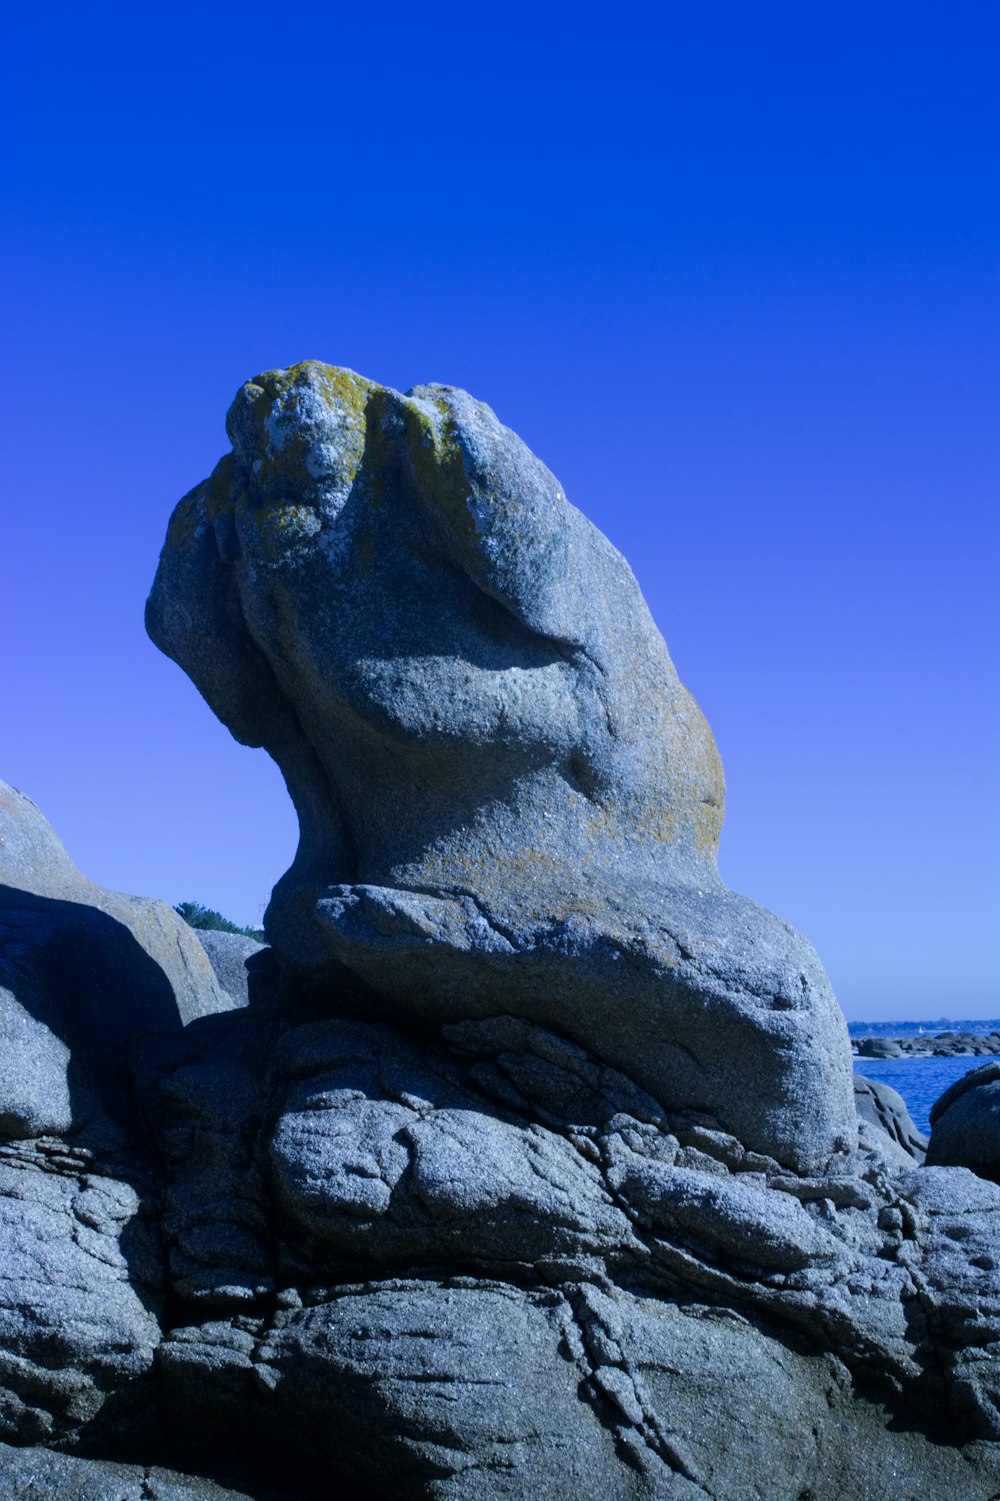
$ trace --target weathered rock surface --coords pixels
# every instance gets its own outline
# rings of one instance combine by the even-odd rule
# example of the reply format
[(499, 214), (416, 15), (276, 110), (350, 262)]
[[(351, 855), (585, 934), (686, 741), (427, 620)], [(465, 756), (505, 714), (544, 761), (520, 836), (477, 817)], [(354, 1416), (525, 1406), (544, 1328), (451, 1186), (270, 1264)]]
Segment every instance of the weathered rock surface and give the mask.
[(925, 1160), (928, 1142), (915, 1125), (901, 1096), (887, 1084), (854, 1074), (855, 1104), (862, 1123), (876, 1128), (913, 1161), (921, 1163)]
[(53, 1143), (35, 1143), (32, 1150), (0, 1150), (0, 1440), (39, 1443), (78, 1441), (98, 1420), (103, 1406), (117, 1393), (139, 1386), (150, 1371), (161, 1334), (150, 1306), (158, 1296), (159, 1260), (156, 1231), (140, 1217), (140, 1198), (131, 1186), (90, 1168), (85, 1158)]
[(857, 1051), (859, 1057), (877, 1059), (890, 1059), (902, 1057), (903, 1051), (899, 1043), (893, 1039), (878, 1037), (864, 1039), (858, 1044)]
[[(1000, 1488), (1000, 1187), (958, 1167), (919, 1167), (920, 1143), (898, 1095), (852, 1076), (846, 1035), (816, 957), (786, 925), (724, 889), (713, 866), (722, 789), (709, 733), (678, 681), (623, 562), (566, 503), (551, 476), (476, 402), (439, 386), (401, 395), (312, 365), (253, 382), (230, 414), (235, 453), (176, 515), (150, 609), (151, 622), (240, 737), (268, 744), (300, 807), (303, 841), (267, 917), (275, 947), (250, 953), (194, 932), (84, 883), (30, 803), (7, 798), (0, 1066), (0, 1492), (90, 1501), (748, 1501), (897, 1501), (935, 1496), (994, 1501)], [(178, 951), (157, 957), (161, 918)]]
[[(122, 1434), (141, 1419), (161, 1338), (163, 1264), (155, 1172), (140, 1126), (141, 1110), (132, 1088), (131, 1054), (143, 1041), (182, 1032), (185, 1023), (232, 1007), (192, 930), (165, 904), (105, 891), (82, 877), (47, 821), (26, 797), (0, 782), (0, 1440), (32, 1444), (87, 1444), (108, 1425)], [(30, 1494), (30, 1471), (20, 1465), (4, 1494)]]
[(967, 1167), (981, 1177), (1000, 1183), (1000, 1063), (992, 1062), (971, 1070), (951, 1086), (935, 1103), (930, 1115), (932, 1132), (927, 1152), (927, 1163), (943, 1166)]
[[(151, 636), (182, 665), (238, 740), (267, 747), (280, 765), (301, 818), (296, 862), (276, 889), (265, 923), (273, 946), (319, 990), (348, 971), (367, 989), (439, 1024), (513, 1011), (558, 1029), (635, 1077), (667, 1107), (697, 1109), (757, 1148), (801, 1168), (817, 1168), (848, 1144), (854, 1131), (849, 1051), (843, 1022), (816, 954), (788, 925), (722, 886), (714, 861), (725, 789), (711, 732), (677, 675), (626, 562), (566, 499), (556, 479), (484, 405), (448, 386), (420, 386), (404, 396), (341, 369), (310, 363), (262, 375), (242, 388), (227, 418), (234, 451), (175, 510), (146, 614)], [(732, 1086), (741, 1074), (755, 1079), (752, 1093)]]
[(94, 885), (79, 872), (48, 822), (29, 799), (0, 781), (0, 1037), (5, 1063), (0, 1089), (0, 1122), (7, 1137), (59, 1134), (103, 1115), (119, 1120), (126, 1105), (126, 1048), (143, 1035), (179, 1029), (191, 1019), (233, 1007), (194, 933), (166, 903), (118, 894)]
[[(221, 1487), (208, 1480), (165, 1470), (159, 1467), (130, 1465), (69, 1455), (38, 1447), (16, 1447), (0, 1444), (0, 1492), (6, 1501), (266, 1501), (264, 1494), (255, 1490), (254, 1495)], [(272, 1492), (275, 1501), (281, 1500)]]
[(439, 1037), (386, 1022), (325, 1017), (268, 976), (269, 954), (255, 955), (249, 1004), (128, 1045), (141, 1115), (125, 1111), (111, 1136), (71, 1121), (62, 1138), (11, 1134), (0, 1158), (0, 1437), (28, 1448), (13, 1458), (0, 1447), (7, 1494), (194, 1497), (549, 1498), (799, 1498), (881, 1497), (890, 1471), (902, 1497), (939, 1493), (988, 1500), (1000, 1487), (1000, 1267), (1000, 1189), (957, 1169), (921, 1169), (874, 1126), (827, 1174), (802, 1175), (746, 1146), (695, 1111), (669, 1111), (633, 1078), (548, 1028), (516, 1015), (448, 1024)]
[(244, 935), (208, 929), (196, 930), (197, 936), (209, 959), (219, 985), (230, 997), (234, 1004), (245, 1007), (249, 1002), (249, 977), (247, 971), (247, 962), (262, 950), (264, 945)]
[(957, 1171), (919, 1169), (879, 1132), (847, 1158), (837, 1176), (802, 1177), (692, 1118), (668, 1115), (636, 1083), (550, 1031), (516, 1018), (453, 1026), (439, 1045), (384, 1024), (312, 1019), (287, 1026), (246, 1012), (198, 1023), (160, 1053), (150, 1121), (169, 1155), (166, 1207), (175, 1320), (157, 1355), (165, 1400), (179, 1427), (217, 1457), (222, 1436), (242, 1453), (278, 1456), (291, 1488), (322, 1496), (316, 1476), (340, 1475), (352, 1495), (466, 1497), (826, 1497), (881, 1495), (888, 1466), (900, 1477), (899, 1496), (929, 1494), (937, 1484), (985, 1501), (1000, 1485), (1000, 1273), (994, 1251), (1000, 1224), (1000, 1189)]
[[(153, 965), (163, 975), (170, 993), (160, 1006), (172, 1008), (180, 1022), (229, 1008), (194, 932), (166, 902), (112, 892), (91, 882), (75, 866), (52, 827), (28, 797), (0, 781), (0, 910), (56, 912), (62, 927), (68, 928), (74, 915), (100, 932), (100, 942), (109, 943), (117, 936), (117, 948), (95, 960), (100, 967), (105, 984), (116, 983), (124, 990), (149, 991)], [(109, 921), (102, 925), (91, 914), (103, 914)], [(70, 905), (83, 909), (78, 915), (65, 910)], [(83, 954), (78, 962), (86, 965), (89, 956)], [(152, 964), (143, 964), (138, 949)]]

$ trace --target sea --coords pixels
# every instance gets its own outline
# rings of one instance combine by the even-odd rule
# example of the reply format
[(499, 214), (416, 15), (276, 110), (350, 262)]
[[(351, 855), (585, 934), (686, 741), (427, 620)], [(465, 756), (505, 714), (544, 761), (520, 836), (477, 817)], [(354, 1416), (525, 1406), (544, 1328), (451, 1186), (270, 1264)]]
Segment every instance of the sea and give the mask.
[[(934, 1103), (947, 1088), (971, 1069), (989, 1062), (987, 1057), (958, 1056), (954, 1057), (907, 1057), (891, 1059), (854, 1058), (855, 1072), (890, 1086), (901, 1095), (917, 1128), (926, 1135), (930, 1134), (929, 1113)], [(954, 1020), (943, 1018), (936, 1021), (910, 1022), (851, 1023), (848, 1030), (852, 1038), (871, 1036), (902, 1037), (946, 1031), (982, 1035), (1000, 1029), (1000, 1020)]]

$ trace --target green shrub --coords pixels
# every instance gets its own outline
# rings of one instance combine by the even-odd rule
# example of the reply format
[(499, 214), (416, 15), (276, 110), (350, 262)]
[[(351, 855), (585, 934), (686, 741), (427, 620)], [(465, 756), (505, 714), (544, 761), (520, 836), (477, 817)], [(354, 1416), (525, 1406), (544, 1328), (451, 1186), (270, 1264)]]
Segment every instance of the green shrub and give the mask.
[(174, 909), (188, 925), (197, 930), (214, 930), (243, 935), (262, 943), (266, 941), (263, 929), (239, 926), (224, 918), (220, 913), (197, 902), (185, 901), (177, 904)]

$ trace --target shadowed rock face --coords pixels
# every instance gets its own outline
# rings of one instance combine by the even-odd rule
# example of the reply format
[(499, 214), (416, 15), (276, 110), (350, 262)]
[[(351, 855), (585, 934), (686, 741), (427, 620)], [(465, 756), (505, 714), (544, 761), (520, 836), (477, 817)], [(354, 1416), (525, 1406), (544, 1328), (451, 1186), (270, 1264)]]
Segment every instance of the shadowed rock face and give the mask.
[(50, 824), (27, 797), (0, 780), (0, 1047), (5, 1057), (0, 1079), (0, 1136), (28, 1138), (90, 1124), (100, 1117), (118, 1120), (132, 1107), (127, 1090), (126, 1059), (128, 1046), (142, 1035), (171, 1032), (199, 1017), (228, 1009), (235, 1003), (219, 985), (209, 961), (193, 930), (164, 902), (117, 893), (95, 885), (78, 870)]
[(847, 1032), (812, 948), (785, 923), (723, 887), (714, 864), (723, 806), (722, 770), (707, 723), (679, 679), (625, 560), (566, 499), (556, 479), (484, 405), (452, 387), (421, 386), (404, 396), (346, 371), (308, 362), (246, 383), (226, 422), (234, 450), (176, 508), (146, 613), (150, 636), (185, 669), (238, 740), (266, 747), (280, 765), (300, 817), (296, 862), (276, 887), (265, 923), (271, 943), (314, 992), (342, 990), (345, 971), (367, 988), (371, 1015), (387, 1000), (441, 1024), (514, 1012), (555, 1028), (634, 1077), (668, 1108), (696, 1110), (752, 1147), (799, 1168), (820, 1166), (853, 1140), (854, 1114)]
[[(164, 994), (161, 1017), (144, 1019), (147, 1031), (187, 1023), (196, 1018), (229, 1008), (229, 1003), (193, 930), (163, 901), (115, 892), (92, 883), (75, 865), (52, 826), (28, 797), (0, 780), (0, 911), (45, 911), (53, 905), (77, 908), (80, 924), (97, 922), (103, 914), (105, 930), (118, 929), (149, 971), (155, 971)], [(107, 991), (111, 974), (113, 987), (136, 1014), (140, 1012), (147, 987), (119, 953), (103, 963), (102, 983)], [(77, 954), (75, 980), (79, 984), (83, 967)], [(105, 995), (105, 1007), (113, 1005), (113, 997)]]
[(932, 1132), (927, 1154), (928, 1164), (967, 1168), (981, 1177), (1000, 1183), (1000, 1062), (992, 1061), (971, 1071), (951, 1085), (935, 1103), (930, 1116)]

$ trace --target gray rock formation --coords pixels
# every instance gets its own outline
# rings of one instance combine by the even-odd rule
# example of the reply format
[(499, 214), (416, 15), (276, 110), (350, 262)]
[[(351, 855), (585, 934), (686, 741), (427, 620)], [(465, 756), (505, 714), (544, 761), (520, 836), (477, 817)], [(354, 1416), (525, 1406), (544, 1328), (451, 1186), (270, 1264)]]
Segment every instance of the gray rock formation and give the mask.
[[(756, 1148), (800, 1168), (817, 1168), (848, 1145), (854, 1129), (849, 1050), (843, 1022), (816, 954), (788, 925), (723, 887), (714, 862), (725, 789), (711, 732), (677, 675), (626, 562), (566, 499), (556, 479), (485, 406), (451, 387), (421, 386), (404, 396), (343, 370), (312, 363), (266, 374), (243, 386), (227, 418), (233, 450), (175, 510), (146, 614), (151, 637), (183, 666), (238, 740), (267, 747), (281, 767), (300, 816), (297, 860), (275, 890), (265, 927), (277, 951), (321, 992), (347, 969), (368, 990), (438, 1024), (514, 1011), (557, 1029), (636, 1078), (667, 1107), (696, 1109)], [(732, 1087), (741, 1074), (754, 1078), (753, 1091)]]
[[(875, 1501), (935, 1496), (994, 1501), (1000, 1480), (1000, 1187), (957, 1167), (918, 1167), (919, 1146), (898, 1096), (860, 1080), (856, 1114), (847, 1041), (817, 960), (790, 929), (721, 886), (713, 862), (721, 795), (709, 732), (679, 685), (624, 564), (565, 502), (550, 475), (467, 396), (433, 387), (402, 397), (326, 367), (301, 367), (248, 386), (231, 416), (236, 452), (177, 514), (150, 615), (236, 733), (266, 742), (285, 770), (302, 818), (302, 847), (268, 914), (275, 947), (248, 957), (208, 939), (221, 987), (191, 929), (84, 884), (31, 804), (8, 798), (0, 1067), (0, 1492), (16, 1501), (182, 1501)], [(163, 921), (177, 942), (161, 953), (147, 931)]]
[(928, 1141), (916, 1127), (901, 1096), (887, 1084), (854, 1074), (855, 1103), (861, 1122), (880, 1131), (913, 1162), (923, 1163), (926, 1156)]
[[(141, 1108), (132, 1090), (130, 1056), (145, 1040), (179, 1034), (187, 1023), (232, 1007), (194, 934), (166, 904), (107, 892), (82, 877), (47, 821), (26, 797), (0, 782), (0, 1440), (25, 1444), (85, 1444), (106, 1422), (126, 1431), (145, 1399), (161, 1337), (162, 1249), (153, 1203), (157, 1188), (141, 1129)], [(19, 1462), (3, 1494), (31, 1494), (29, 1469)]]
[(1000, 1062), (991, 1062), (971, 1070), (945, 1091), (935, 1103), (930, 1113), (931, 1137), (927, 1152), (927, 1163), (943, 1166), (965, 1167), (984, 1178), (1000, 1184)]
[(874, 1128), (825, 1175), (800, 1175), (689, 1111), (669, 1112), (633, 1078), (549, 1029), (514, 1015), (448, 1024), (437, 1039), (394, 1024), (311, 1016), (288, 990), (262, 996), (259, 975), (249, 1004), (131, 1044), (131, 1078), (143, 1112), (120, 1111), (116, 1134), (71, 1121), (61, 1136), (12, 1134), (0, 1148), (0, 1436), (0, 1481), (9, 1496), (244, 1498), (412, 1498), (666, 1501), (670, 1498), (881, 1497), (890, 1472), (901, 1496), (949, 1494), (986, 1501), (1000, 1488), (1000, 1269), (1000, 1189), (955, 1169), (919, 1169)]
[(224, 1488), (201, 1478), (169, 1471), (156, 1466), (131, 1465), (64, 1454), (38, 1447), (16, 1447), (0, 1444), (0, 1492), (6, 1501), (253, 1501), (263, 1495), (255, 1490), (254, 1496)]
[(127, 1048), (144, 1035), (178, 1029), (195, 1018), (230, 1008), (234, 1002), (220, 986), (197, 936), (166, 903), (114, 893), (94, 885), (79, 872), (48, 822), (29, 799), (0, 781), (0, 1040), (5, 1058), (0, 1087), (0, 1122), (8, 1138), (60, 1134), (103, 1115), (117, 1121), (128, 1107), (125, 1074)]
[(236, 1005), (243, 1006), (249, 1004), (249, 977), (247, 971), (248, 961), (263, 950), (264, 945), (242, 934), (206, 929), (195, 932), (211, 963), (218, 983)]
[(635, 1082), (547, 1029), (514, 1017), (451, 1026), (440, 1044), (384, 1024), (322, 1019), (286, 1024), (250, 1011), (199, 1024), (156, 1052), (145, 1089), (167, 1163), (168, 1284), (176, 1313), (157, 1354), (164, 1400), (177, 1428), (217, 1457), (222, 1439), (238, 1452), (279, 1462), (293, 1495), (324, 1496), (332, 1474), (353, 1494), (381, 1497), (718, 1498), (884, 1496), (885, 1475), (896, 1474), (900, 1496), (952, 1493), (985, 1501), (1000, 1487), (1000, 1272), (995, 1255), (1000, 1189), (953, 1170), (919, 1168), (879, 1131), (846, 1156), (837, 1175), (800, 1176), (687, 1116), (670, 1116)]
[[(117, 981), (124, 988), (143, 991), (142, 970), (152, 971), (134, 951), (139, 949), (164, 977), (170, 992), (169, 1004), (181, 1024), (229, 1007), (193, 931), (166, 902), (113, 892), (92, 883), (77, 869), (54, 830), (30, 799), (5, 783), (0, 781), (0, 910), (53, 912), (58, 902), (60, 919), (70, 922), (69, 904), (79, 909), (80, 922), (90, 922), (104, 933), (121, 932), (117, 951), (95, 961), (102, 971), (104, 982)], [(109, 921), (103, 925), (95, 923), (93, 914), (103, 914)]]
[(891, 1059), (903, 1057), (903, 1050), (898, 1041), (888, 1038), (874, 1037), (864, 1039), (858, 1044), (857, 1051), (858, 1055), (863, 1058), (882, 1059)]

